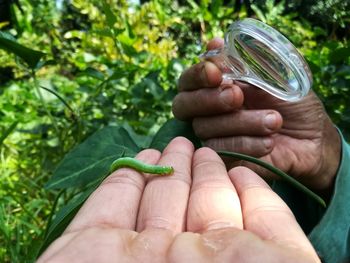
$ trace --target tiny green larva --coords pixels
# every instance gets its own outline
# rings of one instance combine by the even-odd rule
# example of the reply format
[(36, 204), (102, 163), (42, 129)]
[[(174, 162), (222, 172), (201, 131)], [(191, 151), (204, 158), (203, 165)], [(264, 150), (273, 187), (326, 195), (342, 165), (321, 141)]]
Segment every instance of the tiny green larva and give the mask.
[[(218, 155), (233, 157), (239, 159), (248, 161), (254, 163), (263, 167), (274, 173), (308, 195), (324, 207), (326, 207), (325, 201), (320, 197), (296, 180), (277, 168), (263, 161), (250, 156), (238, 153), (225, 151), (217, 151)], [(123, 167), (127, 167), (132, 168), (138, 171), (152, 174), (163, 175), (171, 175), (174, 171), (173, 167), (169, 166), (150, 165), (142, 162), (136, 159), (129, 157), (122, 157), (114, 161), (111, 166), (110, 171), (111, 172)]]
[(169, 175), (173, 173), (174, 171), (173, 167), (169, 166), (166, 166), (152, 165), (144, 163), (136, 159), (129, 157), (121, 157), (123, 158), (119, 158), (112, 163), (111, 165), (110, 172), (112, 172), (118, 169), (123, 167), (127, 167), (132, 168), (140, 172), (141, 172), (160, 175)]

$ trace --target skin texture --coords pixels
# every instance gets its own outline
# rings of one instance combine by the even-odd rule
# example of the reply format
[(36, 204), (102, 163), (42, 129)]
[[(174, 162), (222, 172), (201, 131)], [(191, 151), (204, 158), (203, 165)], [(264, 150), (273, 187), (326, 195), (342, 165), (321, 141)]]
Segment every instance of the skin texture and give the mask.
[[(339, 135), (327, 114), (321, 102), (312, 90), (302, 101), (292, 103), (283, 101), (249, 84), (240, 82), (222, 81), (222, 74), (215, 64), (205, 61), (191, 67), (182, 74), (179, 81), (179, 93), (175, 98), (173, 104), (173, 113), (177, 119), (191, 121), (196, 134), (206, 145), (216, 150), (226, 150), (250, 155), (268, 162), (294, 177), (302, 183), (324, 195), (328, 195), (332, 192), (335, 176), (341, 157), (341, 144)], [(249, 167), (262, 176), (271, 177), (265, 170), (248, 163), (233, 161), (227, 158), (226, 163), (230, 169), (238, 164)], [(209, 50), (223, 45), (223, 40), (218, 38), (211, 41), (208, 45)]]
[(179, 137), (171, 141), (162, 154), (155, 150), (148, 149), (139, 153), (136, 158), (149, 164), (170, 165), (174, 167), (174, 175), (167, 177), (145, 177), (137, 171), (127, 168), (122, 168), (111, 174), (89, 198), (75, 217), (61, 237), (56, 240), (43, 254), (38, 260), (38, 263), (49, 262), (244, 262), (320, 262), (313, 248), (297, 223), (292, 213), (286, 205), (257, 174), (244, 167), (237, 167), (228, 172), (219, 156), (209, 148), (202, 148), (194, 152), (194, 147), (187, 139)]

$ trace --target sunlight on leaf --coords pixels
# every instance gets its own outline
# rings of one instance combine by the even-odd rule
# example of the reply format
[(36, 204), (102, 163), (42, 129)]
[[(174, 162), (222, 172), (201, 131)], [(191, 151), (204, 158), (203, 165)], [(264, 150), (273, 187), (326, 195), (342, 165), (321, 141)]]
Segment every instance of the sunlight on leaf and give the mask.
[(24, 46), (17, 43), (13, 36), (5, 32), (0, 31), (0, 48), (12, 53), (13, 53), (21, 58), (28, 64), (30, 68), (34, 69), (37, 65), (40, 60), (45, 54), (41, 52), (34, 50), (28, 48)]
[(65, 156), (62, 162), (58, 166), (54, 173), (53, 177), (49, 181), (46, 186), (48, 188), (63, 189), (73, 187), (84, 186), (102, 176), (105, 176), (109, 169), (112, 162), (119, 157), (124, 156), (133, 156), (140, 150), (128, 133), (124, 128), (116, 126), (109, 126), (99, 130)]

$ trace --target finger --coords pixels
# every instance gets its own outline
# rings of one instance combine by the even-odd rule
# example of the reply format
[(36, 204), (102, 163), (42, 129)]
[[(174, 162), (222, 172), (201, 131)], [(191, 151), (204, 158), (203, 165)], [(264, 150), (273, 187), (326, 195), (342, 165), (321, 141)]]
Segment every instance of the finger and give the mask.
[(44, 254), (39, 258), (38, 263), (51, 262), (110, 262), (117, 258), (119, 262), (124, 262), (132, 257), (129, 252), (131, 245), (137, 236), (137, 232), (122, 229), (103, 227), (95, 227), (72, 233), (65, 234), (54, 242)]
[(57, 239), (53, 242), (50, 245), (40, 256), (40, 257), (37, 262), (38, 263), (51, 262), (48, 260), (52, 260), (52, 258), (50, 257), (57, 255), (58, 251), (59, 252), (67, 246), (74, 238), (80, 234), (80, 232), (70, 232), (72, 233), (68, 233), (64, 234)]
[(222, 74), (220, 70), (216, 65), (208, 61), (204, 61), (191, 67), (181, 74), (179, 81), (178, 86), (179, 91), (188, 91), (195, 90), (203, 88), (210, 88), (219, 86), (222, 80)]
[(152, 178), (146, 186), (143, 194), (137, 222), (137, 231), (141, 232), (145, 229), (149, 229), (160, 228), (169, 230), (175, 234), (184, 230), (185, 228), (185, 217), (191, 181), (191, 165), (194, 148), (191, 142), (181, 136), (172, 140), (165, 149), (158, 163), (161, 165), (171, 165), (175, 169), (172, 176)]
[(206, 232), (201, 235), (195, 233), (189, 232), (182, 233), (176, 236), (171, 246), (168, 250), (168, 262), (199, 262), (203, 263), (216, 262), (238, 262), (242, 263), (261, 262), (274, 262), (295, 263), (320, 262), (315, 252), (303, 251), (297, 247), (284, 247), (266, 242), (248, 231), (243, 231), (236, 228), (226, 228), (224, 229), (217, 229)]
[(244, 229), (254, 233), (263, 239), (278, 245), (290, 247), (296, 247), (308, 252), (313, 251), (313, 248), (297, 222), (292, 212), (279, 196), (275, 193), (272, 190), (263, 179), (249, 169), (244, 167), (238, 167), (229, 171), (229, 176), (237, 191), (241, 201), (244, 225)]
[(314, 139), (316, 135), (313, 128), (315, 123), (313, 121), (318, 119), (325, 113), (322, 104), (313, 91), (310, 91), (307, 96), (300, 101), (294, 102), (289, 102), (281, 100), (263, 91), (248, 84), (244, 84), (235, 82), (241, 88), (244, 95), (244, 107), (251, 109), (255, 108), (258, 109), (264, 109), (262, 108), (274, 109), (280, 113), (284, 120), (282, 134), (293, 137), (307, 139), (305, 138)]
[[(147, 229), (139, 233), (133, 240), (130, 245), (130, 248), (127, 248), (127, 255), (131, 257), (134, 260), (124, 261), (125, 262), (169, 262), (166, 261), (168, 250), (172, 243), (174, 238), (173, 232), (165, 229), (153, 228), (151, 229)], [(116, 260), (120, 263), (122, 261)]]
[[(134, 230), (139, 206), (145, 183), (145, 179), (142, 174), (134, 170), (127, 168), (123, 168), (116, 171), (106, 178), (102, 183), (88, 199), (70, 224), (66, 230), (66, 232), (76, 231), (88, 227), (102, 225), (107, 225), (115, 227)], [(150, 149), (140, 152), (136, 157), (137, 159), (150, 164), (156, 164), (160, 157), (160, 153), (155, 150)]]
[(243, 94), (238, 86), (234, 85), (226, 85), (216, 89), (202, 89), (194, 91), (185, 92), (181, 92), (174, 98), (173, 105), (173, 112), (177, 119), (183, 120), (190, 119), (194, 117), (205, 116), (211, 116), (217, 114), (229, 112), (237, 109), (241, 107), (243, 103)]
[(205, 139), (217, 137), (233, 136), (244, 135), (259, 136), (272, 134), (280, 129), (282, 125), (282, 118), (277, 111), (267, 110), (241, 110), (211, 117), (201, 117), (193, 119), (193, 128), (197, 136), (202, 139)]
[(224, 46), (224, 39), (222, 38), (216, 37), (212, 39), (212, 40), (208, 42), (207, 46), (207, 50), (210, 50), (220, 48)]
[(265, 257), (261, 258), (263, 252), (272, 251), (262, 248), (263, 243), (259, 238), (248, 232), (232, 227), (227, 228), (216, 229), (208, 231), (200, 235), (196, 233), (188, 232), (182, 233), (176, 236), (171, 246), (168, 251), (169, 262), (219, 262), (278, 262), (276, 261), (261, 261), (261, 259), (265, 259)]
[(242, 229), (243, 224), (242, 219), (240, 203), (238, 196), (227, 174), (226, 168), (223, 162), (217, 154), (212, 150), (208, 148), (201, 148), (195, 152), (193, 160), (193, 179), (188, 207), (187, 224), (187, 231), (196, 232), (202, 232), (213, 229), (232, 227), (236, 227)]
[(203, 143), (207, 146), (217, 151), (229, 151), (236, 152), (256, 157), (260, 157), (264, 156), (268, 154), (273, 150), (274, 144), (274, 140), (273, 136), (256, 137), (250, 136), (237, 136), (233, 137), (221, 137), (207, 140)]
[(239, 86), (242, 90), (244, 94), (244, 98), (245, 98), (244, 104), (247, 108), (252, 109), (282, 109), (288, 105), (293, 104), (295, 104), (295, 102), (290, 103), (282, 100), (259, 88), (248, 83), (237, 81), (235, 81), (234, 84)]

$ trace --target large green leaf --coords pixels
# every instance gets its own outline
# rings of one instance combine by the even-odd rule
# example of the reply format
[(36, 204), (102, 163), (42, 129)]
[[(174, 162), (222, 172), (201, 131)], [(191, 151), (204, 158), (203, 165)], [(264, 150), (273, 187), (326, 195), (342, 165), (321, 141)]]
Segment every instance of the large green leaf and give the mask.
[(37, 65), (40, 60), (45, 54), (41, 52), (31, 49), (17, 43), (15, 39), (10, 34), (0, 31), (0, 48), (12, 53), (13, 53), (21, 58), (28, 64), (30, 68), (34, 69)]
[(98, 183), (93, 184), (87, 189), (83, 192), (79, 194), (76, 198), (71, 199), (69, 203), (60, 209), (50, 226), (44, 241), (40, 249), (38, 257), (56, 238), (57, 238), (61, 235), (71, 221), (79, 210), (82, 205), (97, 187), (100, 181), (96, 182)]
[(191, 123), (180, 121), (176, 119), (170, 119), (161, 127), (154, 137), (150, 145), (150, 148), (159, 149), (157, 150), (163, 151), (163, 150), (172, 139), (176, 137), (181, 136), (185, 137), (194, 143), (195, 147), (197, 148), (201, 146), (201, 143), (194, 133), (192, 128)]
[(116, 159), (124, 155), (129, 156), (135, 155), (140, 149), (133, 140), (124, 128), (117, 126), (107, 126), (101, 130), (97, 131), (81, 144), (65, 156), (63, 160), (59, 165), (54, 173), (53, 177), (49, 181), (46, 186), (48, 188), (64, 188), (84, 186), (100, 177), (104, 176), (109, 172), (110, 164)]

